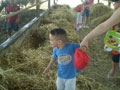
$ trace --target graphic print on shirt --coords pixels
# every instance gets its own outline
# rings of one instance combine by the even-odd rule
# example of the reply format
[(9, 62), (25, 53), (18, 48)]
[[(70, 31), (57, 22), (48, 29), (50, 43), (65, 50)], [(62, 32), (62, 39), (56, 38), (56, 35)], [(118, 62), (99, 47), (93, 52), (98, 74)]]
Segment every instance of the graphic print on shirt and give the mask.
[(59, 55), (58, 58), (58, 63), (63, 65), (67, 65), (68, 64), (72, 61), (72, 57), (71, 56), (67, 54), (68, 55), (63, 54), (61, 55)]

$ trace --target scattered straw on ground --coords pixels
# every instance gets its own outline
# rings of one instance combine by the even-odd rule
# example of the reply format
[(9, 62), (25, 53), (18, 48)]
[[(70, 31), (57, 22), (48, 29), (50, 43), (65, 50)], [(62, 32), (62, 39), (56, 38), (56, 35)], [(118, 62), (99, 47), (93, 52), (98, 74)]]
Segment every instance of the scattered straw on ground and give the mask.
[[(51, 69), (48, 75), (43, 75), (43, 72), (45, 68), (48, 64), (52, 54), (52, 48), (49, 43), (48, 35), (50, 30), (55, 28), (57, 27), (61, 27), (65, 29), (68, 35), (68, 41), (80, 43), (80, 42), (85, 34), (89, 32), (89, 30), (83, 30), (79, 32), (76, 33), (75, 28), (75, 17), (73, 13), (72, 15), (72, 11), (69, 6), (63, 5), (65, 6), (59, 5), (58, 5), (50, 11), (50, 13), (43, 18), (44, 19), (38, 22), (38, 27), (36, 27), (33, 33), (33, 34), (26, 38), (21, 49), (17, 50), (14, 52), (10, 53), (2, 59), (1, 58), (0, 66), (1, 64), (0, 75), (1, 80), (0, 83), (0, 89), (5, 90), (56, 90), (56, 83), (55, 85), (56, 80), (57, 66), (57, 61), (56, 63)], [(101, 78), (98, 72), (93, 72), (91, 71), (97, 68), (100, 69), (98, 62), (99, 61), (105, 57), (101, 58), (103, 54), (99, 55), (100, 58), (96, 58), (98, 57), (97, 51), (98, 52), (99, 51), (102, 53), (99, 48), (102, 48), (103, 45), (98, 47), (95, 45), (97, 40), (101, 39), (102, 38), (98, 38), (93, 41), (95, 42), (90, 42), (91, 48), (92, 48), (88, 53), (90, 57), (91, 61), (88, 67), (88, 68), (85, 69), (85, 73), (78, 73), (77, 78), (77, 90), (107, 90), (104, 85), (95, 80), (95, 75), (101, 79)], [(93, 15), (95, 11), (96, 14), (99, 9), (102, 11), (101, 6), (104, 10), (103, 5), (102, 7), (100, 3), (100, 8), (98, 8), (94, 6), (92, 13), (93, 17), (98, 17), (97, 14)], [(91, 77), (93, 73), (93, 78), (89, 78)], [(101, 44), (102, 40), (98, 43)], [(109, 58), (108, 57), (107, 55), (105, 59)], [(97, 8), (97, 11), (93, 10)], [(98, 14), (101, 15), (103, 14)], [(101, 69), (104, 70), (106, 69)]]

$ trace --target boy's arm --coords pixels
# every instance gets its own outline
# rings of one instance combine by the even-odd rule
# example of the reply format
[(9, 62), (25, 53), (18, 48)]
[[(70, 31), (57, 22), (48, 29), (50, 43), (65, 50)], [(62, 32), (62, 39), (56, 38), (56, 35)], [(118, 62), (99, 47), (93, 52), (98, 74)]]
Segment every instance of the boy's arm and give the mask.
[(47, 69), (46, 67), (43, 73), (44, 73), (44, 74), (49, 72), (49, 70), (53, 64), (56, 60), (53, 60), (51, 57), (51, 59), (47, 67)]

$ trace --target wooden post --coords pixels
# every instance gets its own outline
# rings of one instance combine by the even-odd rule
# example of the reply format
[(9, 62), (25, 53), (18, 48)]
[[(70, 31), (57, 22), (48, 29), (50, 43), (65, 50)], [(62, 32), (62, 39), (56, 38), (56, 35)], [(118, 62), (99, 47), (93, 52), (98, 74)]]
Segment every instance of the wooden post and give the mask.
[(54, 1), (54, 6), (56, 4), (55, 0)]
[(36, 5), (37, 3), (36, 8), (37, 15), (39, 15), (40, 6), (39, 2), (40, 4), (40, 0), (36, 0)]
[(111, 6), (111, 2), (108, 1), (108, 6)]
[(48, 8), (50, 8), (50, 0), (48, 0)]
[(98, 0), (98, 4), (100, 1), (101, 0)]
[(37, 3), (41, 3), (40, 2), (39, 0), (36, 0), (36, 4), (39, 4), (37, 5), (36, 5), (36, 9), (38, 12), (40, 8), (40, 4)]

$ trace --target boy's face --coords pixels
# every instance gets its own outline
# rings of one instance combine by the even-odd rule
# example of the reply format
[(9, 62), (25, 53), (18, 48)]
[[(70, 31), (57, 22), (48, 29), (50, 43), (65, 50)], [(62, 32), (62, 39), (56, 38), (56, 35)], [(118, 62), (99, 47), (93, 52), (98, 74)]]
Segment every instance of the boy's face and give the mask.
[(55, 36), (54, 36), (50, 34), (49, 35), (50, 43), (52, 46), (53, 47), (57, 47), (58, 45), (58, 40), (55, 39)]

